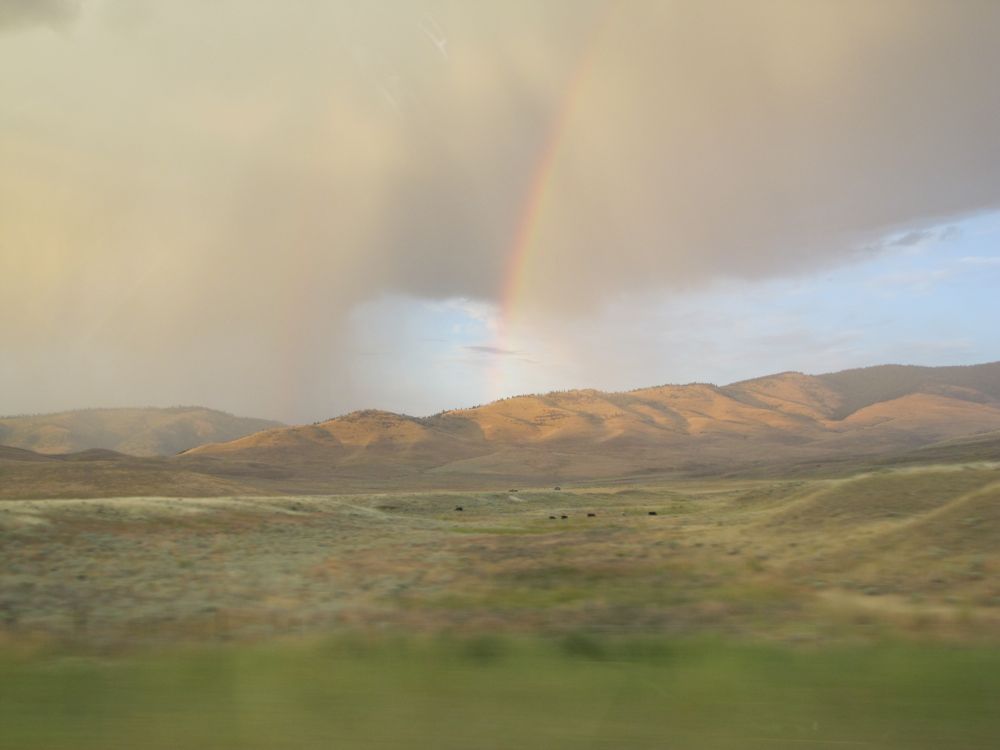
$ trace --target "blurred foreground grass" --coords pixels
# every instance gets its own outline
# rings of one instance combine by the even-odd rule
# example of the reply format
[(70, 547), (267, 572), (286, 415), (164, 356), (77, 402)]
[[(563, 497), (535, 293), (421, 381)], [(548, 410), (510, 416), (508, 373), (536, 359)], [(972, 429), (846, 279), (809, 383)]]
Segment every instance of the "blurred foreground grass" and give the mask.
[(134, 652), (108, 656), (41, 648), (0, 651), (0, 748), (23, 750), (158, 748), (433, 748), (437, 750), (501, 748), (713, 748), (849, 747), (866, 748), (995, 748), (1000, 737), (1000, 649), (910, 644), (830, 646), (821, 649), (694, 639), (618, 638), (569, 635), (558, 638), (335, 638)]

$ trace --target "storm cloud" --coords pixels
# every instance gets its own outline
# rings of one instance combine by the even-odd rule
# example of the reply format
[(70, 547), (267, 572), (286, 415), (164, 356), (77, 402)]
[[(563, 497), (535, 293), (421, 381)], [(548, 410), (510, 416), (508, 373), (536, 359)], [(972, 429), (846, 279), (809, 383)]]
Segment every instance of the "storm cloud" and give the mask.
[[(307, 419), (350, 403), (350, 353), (343, 324), (357, 305), (386, 294), (501, 302), (517, 276), (518, 312), (545, 317), (585, 316), (626, 295), (693, 288), (722, 279), (763, 279), (809, 273), (852, 261), (896, 235), (916, 238), (944, 221), (1000, 207), (1000, 44), (1000, 5), (994, 2), (795, 0), (698, 2), (569, 0), (495, 2), (278, 2), (259, 0), (160, 3), (118, 0), (71, 2), (0, 1), (0, 201), (0, 412), (103, 403), (196, 402), (285, 419)], [(76, 18), (64, 34), (45, 33), (38, 25), (63, 25)]]

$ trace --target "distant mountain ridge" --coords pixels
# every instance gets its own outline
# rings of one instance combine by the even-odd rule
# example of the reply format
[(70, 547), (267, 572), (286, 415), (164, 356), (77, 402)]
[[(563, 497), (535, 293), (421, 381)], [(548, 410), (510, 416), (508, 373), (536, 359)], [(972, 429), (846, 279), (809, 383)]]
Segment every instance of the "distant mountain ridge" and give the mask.
[(461, 476), (486, 480), (565, 481), (635, 474), (711, 472), (842, 458), (892, 455), (941, 441), (1000, 429), (1000, 366), (1000, 362), (960, 367), (877, 366), (815, 376), (789, 371), (721, 386), (708, 384), (668, 385), (617, 393), (577, 390), (514, 397), (469, 409), (457, 409), (422, 418), (375, 410), (359, 411), (313, 425), (273, 429), (227, 442), (201, 445), (177, 457), (183, 465), (211, 470), (221, 464), (280, 467), (293, 475), (321, 481), (420, 478), (427, 481)]
[(136, 456), (172, 455), (204, 443), (228, 441), (260, 431), (283, 426), (280, 422), (235, 416), (224, 412), (200, 407), (173, 407), (169, 408), (118, 408), (75, 410), (48, 414), (0, 417), (0, 444), (44, 454), (67, 454), (96, 449), (103, 449)]
[[(620, 393), (578, 390), (513, 397), (474, 408), (453, 410), (421, 418), (374, 410), (359, 411), (312, 425), (270, 428), (168, 454), (184, 442), (199, 442), (234, 419), (241, 430), (275, 423), (243, 419), (199, 408), (156, 410), (97, 410), (17, 419), (41, 420), (17, 425), (38, 440), (45, 437), (46, 451), (0, 445), (0, 498), (253, 495), (260, 494), (364, 492), (400, 489), (483, 489), (611, 481), (631, 483), (655, 479), (715, 476), (808, 476), (820, 472), (835, 475), (865, 467), (938, 463), (1000, 462), (1000, 362), (974, 366), (929, 368), (889, 365), (815, 376), (789, 371), (721, 386), (708, 384), (666, 385)], [(117, 438), (116, 448), (91, 444), (69, 452), (66, 429), (78, 441)], [(137, 451), (163, 451), (169, 455), (135, 457)]]

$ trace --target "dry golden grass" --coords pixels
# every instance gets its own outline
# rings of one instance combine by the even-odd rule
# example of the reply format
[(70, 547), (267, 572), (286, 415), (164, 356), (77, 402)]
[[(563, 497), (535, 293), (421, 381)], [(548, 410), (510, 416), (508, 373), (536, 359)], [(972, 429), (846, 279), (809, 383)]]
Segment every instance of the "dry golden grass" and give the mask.
[(101, 639), (256, 637), (278, 633), (375, 626), (408, 632), (495, 632), (554, 633), (581, 630), (637, 634), (724, 633), (771, 639), (816, 640), (870, 639), (886, 633), (990, 641), (1000, 624), (1000, 470), (990, 465), (891, 470), (832, 480), (713, 480), (510, 492), (393, 492), (339, 496), (178, 499), (157, 498), (15, 501), (0, 504), (2, 606), (9, 632)]

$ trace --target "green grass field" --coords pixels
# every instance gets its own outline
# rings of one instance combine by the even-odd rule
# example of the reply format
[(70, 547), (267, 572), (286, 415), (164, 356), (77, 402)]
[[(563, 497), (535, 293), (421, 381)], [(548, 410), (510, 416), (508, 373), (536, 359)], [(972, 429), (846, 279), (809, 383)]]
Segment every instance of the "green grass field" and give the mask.
[(60, 654), (7, 657), (0, 663), (0, 748), (96, 750), (115, 748), (436, 748), (737, 748), (826, 747), (964, 749), (995, 747), (1000, 731), (1000, 654), (996, 650), (882, 645), (814, 650), (703, 641), (566, 637), (552, 640), (491, 638), (419, 640), (309, 641), (101, 658)]

